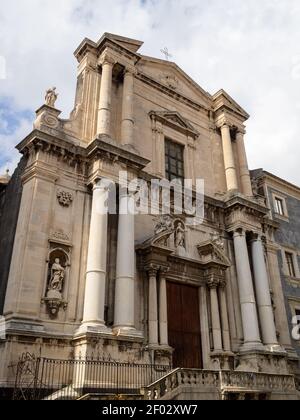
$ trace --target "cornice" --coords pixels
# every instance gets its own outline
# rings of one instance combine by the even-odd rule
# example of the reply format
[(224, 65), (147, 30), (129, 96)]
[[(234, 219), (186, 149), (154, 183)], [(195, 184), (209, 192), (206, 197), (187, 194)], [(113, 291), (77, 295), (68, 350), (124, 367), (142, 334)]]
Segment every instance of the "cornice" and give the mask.
[(119, 144), (110, 139), (106, 135), (100, 136), (91, 143), (86, 150), (86, 154), (89, 159), (95, 157), (104, 157), (110, 160), (115, 161), (119, 161), (139, 171), (145, 168), (150, 162), (149, 160), (142, 157), (133, 152), (128, 150), (126, 147)]
[(178, 100), (194, 110), (199, 111), (201, 111), (207, 113), (211, 111), (211, 109), (207, 108), (201, 104), (197, 102), (170, 88), (140, 71), (138, 71), (136, 78), (146, 84), (159, 91), (176, 100)]

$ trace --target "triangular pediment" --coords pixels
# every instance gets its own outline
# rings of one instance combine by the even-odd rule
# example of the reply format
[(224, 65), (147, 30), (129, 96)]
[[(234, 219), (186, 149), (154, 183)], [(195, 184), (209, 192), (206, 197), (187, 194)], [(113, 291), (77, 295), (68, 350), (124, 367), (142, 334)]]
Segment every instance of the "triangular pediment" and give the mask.
[(243, 119), (244, 121), (248, 119), (249, 118), (249, 114), (231, 97), (228, 93), (223, 90), (218, 91), (213, 97), (214, 107), (214, 111), (216, 112), (222, 109), (223, 110), (224, 108), (236, 114), (240, 115)]
[(212, 97), (192, 79), (178, 66), (175, 63), (146, 56), (142, 56), (140, 61), (137, 66), (139, 71), (164, 86), (198, 103), (204, 107), (210, 109), (212, 106)]
[(193, 127), (191, 123), (187, 120), (179, 113), (175, 111), (151, 111), (149, 115), (150, 115), (150, 117), (160, 121), (165, 125), (167, 125), (175, 129), (176, 130), (177, 129), (183, 131), (187, 133), (193, 137), (197, 137), (199, 136), (199, 132)]

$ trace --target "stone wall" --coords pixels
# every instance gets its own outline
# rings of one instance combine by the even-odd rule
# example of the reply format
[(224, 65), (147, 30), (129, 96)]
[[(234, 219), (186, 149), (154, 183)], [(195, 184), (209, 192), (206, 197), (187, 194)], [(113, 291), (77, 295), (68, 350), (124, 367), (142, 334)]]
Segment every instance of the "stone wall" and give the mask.
[(8, 185), (1, 195), (0, 200), (0, 314), (3, 313), (4, 300), (5, 296), (10, 266), (14, 240), (18, 217), (22, 192), (22, 185), (21, 178), (26, 166), (26, 158), (22, 158)]

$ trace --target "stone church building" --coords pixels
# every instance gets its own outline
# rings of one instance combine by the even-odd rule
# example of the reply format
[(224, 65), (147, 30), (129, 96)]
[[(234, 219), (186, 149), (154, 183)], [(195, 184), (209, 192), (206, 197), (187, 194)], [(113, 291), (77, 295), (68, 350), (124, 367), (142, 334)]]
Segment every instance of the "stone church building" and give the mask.
[[(33, 131), (16, 146), (23, 158), (11, 180), (6, 176), (0, 179), (0, 308), (5, 328), (0, 341), (0, 388), (14, 390), (18, 373), (18, 362), (23, 353), (48, 361), (85, 362), (125, 364), (129, 378), (131, 367), (170, 367), (155, 379), (143, 382), (143, 398), (247, 399), (297, 399), (295, 376), (298, 364), (288, 322), (275, 240), (277, 225), (272, 218), (266, 202), (252, 187), (244, 141), (247, 112), (223, 89), (211, 96), (174, 63), (141, 55), (142, 42), (106, 33), (98, 42), (85, 39), (74, 53), (78, 63), (78, 78), (74, 108), (67, 120), (60, 118), (60, 112), (56, 107), (57, 94), (55, 88), (47, 90), (45, 104), (37, 112)], [(176, 214), (173, 201), (169, 214), (136, 214), (121, 211), (136, 196), (119, 185), (119, 172), (127, 173), (129, 180), (140, 179), (150, 187), (152, 179), (191, 179), (195, 200), (197, 180), (204, 180), (204, 215), (202, 223), (193, 224), (186, 213)], [(75, 367), (69, 385), (81, 396), (92, 382), (88, 368), (81, 373), (80, 387)], [(111, 192), (106, 179), (115, 183), (118, 199), (115, 212), (100, 211), (105, 207)], [(92, 387), (99, 390), (106, 380), (99, 374)]]

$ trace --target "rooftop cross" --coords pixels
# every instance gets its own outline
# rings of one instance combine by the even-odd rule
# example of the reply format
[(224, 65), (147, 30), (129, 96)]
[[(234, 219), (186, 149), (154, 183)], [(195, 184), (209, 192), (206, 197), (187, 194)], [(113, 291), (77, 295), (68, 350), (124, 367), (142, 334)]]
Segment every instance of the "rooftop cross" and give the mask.
[(166, 60), (168, 61), (170, 60), (168, 59), (173, 57), (169, 52), (168, 48), (166, 46), (165, 48), (161, 50), (161, 53), (165, 55)]

